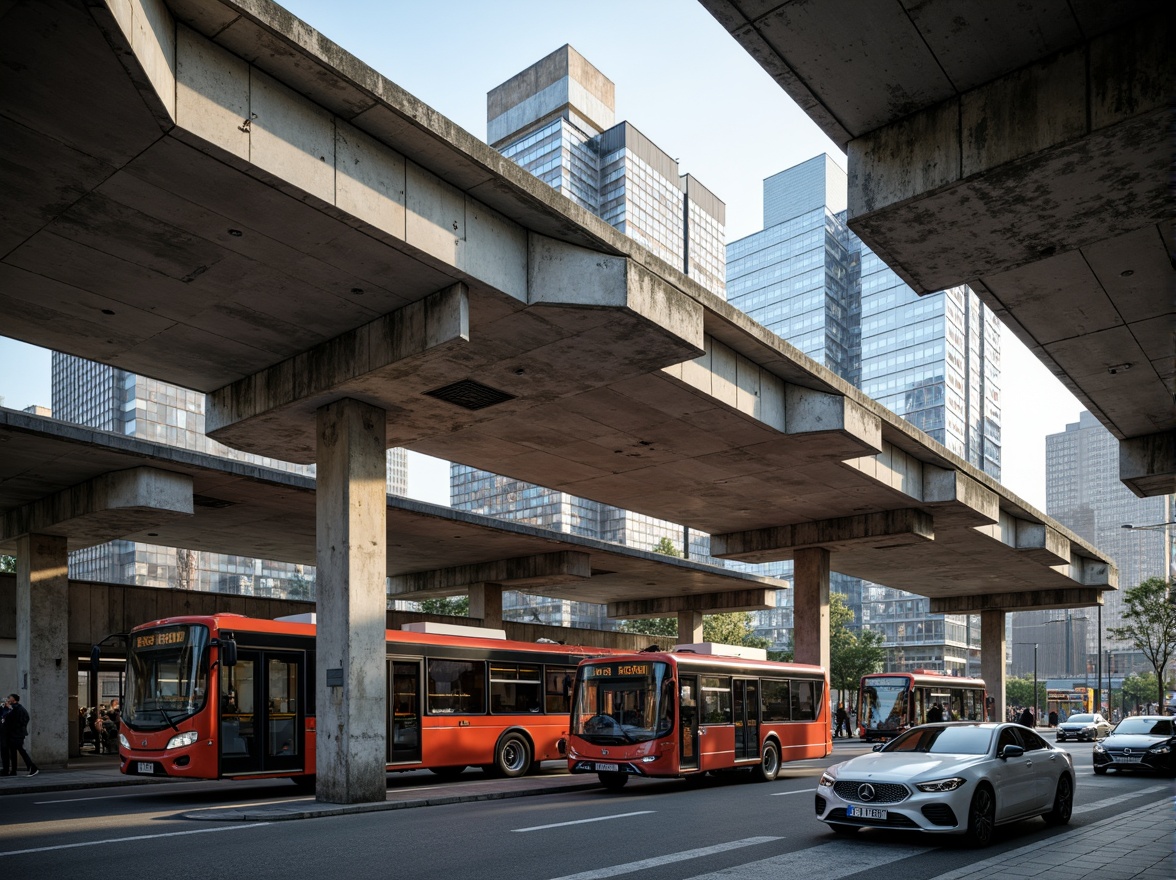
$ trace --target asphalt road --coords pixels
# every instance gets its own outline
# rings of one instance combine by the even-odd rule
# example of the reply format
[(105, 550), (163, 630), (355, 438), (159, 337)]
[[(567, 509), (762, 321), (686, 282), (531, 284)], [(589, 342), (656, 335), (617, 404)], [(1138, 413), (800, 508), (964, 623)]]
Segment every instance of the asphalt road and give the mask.
[[(822, 767), (867, 749), (866, 745), (838, 744), (835, 758), (787, 766), (777, 783), (757, 784), (740, 777), (700, 781), (635, 781), (618, 794), (597, 790), (273, 823), (192, 822), (179, 814), (204, 807), (300, 799), (290, 783), (194, 783), (5, 796), (0, 799), (0, 876), (7, 880), (42, 878), (80, 880), (90, 872), (123, 880), (226, 877), (269, 878), (455, 880), (592, 880), (629, 876), (649, 880), (825, 880), (881, 874), (911, 880), (932, 878), (985, 857), (1057, 837), (1119, 812), (1153, 803), (1165, 810), (1172, 791), (1170, 780), (1147, 776), (1092, 775), (1089, 744), (1069, 744), (1078, 774), (1075, 816), (1070, 828), (1050, 829), (1039, 819), (1000, 829), (996, 845), (979, 854), (954, 839), (864, 830), (851, 839), (836, 837), (813, 817), (813, 790)], [(390, 786), (426, 785), (441, 790), (448, 784), (428, 774), (390, 777)]]

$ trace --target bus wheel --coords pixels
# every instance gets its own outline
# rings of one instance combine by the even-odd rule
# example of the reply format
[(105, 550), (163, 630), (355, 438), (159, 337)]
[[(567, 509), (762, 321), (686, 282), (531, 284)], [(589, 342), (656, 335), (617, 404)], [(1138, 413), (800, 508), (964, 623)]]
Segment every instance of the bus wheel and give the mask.
[(775, 742), (769, 740), (763, 744), (762, 755), (760, 764), (752, 773), (757, 782), (770, 782), (776, 779), (780, 770), (780, 756), (778, 748)]
[(620, 791), (626, 784), (628, 780), (628, 774), (621, 772), (602, 772), (597, 774), (601, 783), (608, 791)]
[(502, 738), (497, 746), (495, 758), (495, 769), (496, 775), (510, 778), (522, 776), (531, 768), (531, 752), (530, 747), (525, 738), (517, 733), (509, 733)]
[(444, 779), (450, 779), (455, 778), (461, 774), (466, 768), (464, 764), (459, 766), (454, 766), (430, 768), (433, 773)]
[(292, 782), (299, 791), (314, 794), (316, 790), (316, 775), (303, 775), (299, 776), (290, 777)]

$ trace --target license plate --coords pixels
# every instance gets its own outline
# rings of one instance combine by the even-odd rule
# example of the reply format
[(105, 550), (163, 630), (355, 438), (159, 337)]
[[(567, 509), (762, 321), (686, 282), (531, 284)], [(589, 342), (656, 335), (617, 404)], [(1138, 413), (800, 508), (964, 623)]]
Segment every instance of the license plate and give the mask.
[(154, 772), (154, 764), (151, 762), (137, 762), (138, 773), (144, 775), (152, 775)]
[(885, 809), (852, 805), (848, 805), (846, 811), (847, 817), (854, 818), (882, 820), (887, 819), (887, 812)]
[(1121, 756), (1114, 759), (1119, 763), (1140, 763), (1142, 760), (1142, 756)]
[(597, 762), (595, 766), (598, 772), (615, 772), (619, 771), (619, 765), (615, 763), (605, 763)]

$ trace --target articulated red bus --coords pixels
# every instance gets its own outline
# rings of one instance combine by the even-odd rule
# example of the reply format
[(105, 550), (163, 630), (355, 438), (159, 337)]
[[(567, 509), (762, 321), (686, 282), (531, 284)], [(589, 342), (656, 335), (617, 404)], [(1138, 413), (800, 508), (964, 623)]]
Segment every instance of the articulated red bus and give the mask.
[(720, 655), (724, 650), (750, 652), (729, 646), (681, 646), (668, 653), (642, 653), (585, 660), (577, 668), (568, 751), (569, 770), (574, 773), (597, 773), (603, 786), (616, 791), (632, 776), (683, 777), (728, 769), (749, 768), (763, 781), (775, 780), (783, 761), (826, 757), (832, 749), (827, 676), (821, 667)]
[[(121, 771), (126, 774), (208, 779), (290, 777), (301, 786), (313, 787), (315, 771), (315, 625), (307, 622), (253, 619), (233, 614), (166, 618), (137, 627), (129, 634), (126, 683), (120, 740)], [(428, 768), (444, 775), (460, 773), (469, 764), (509, 777), (525, 775), (536, 761), (565, 757), (571, 692), (577, 664), (586, 657), (620, 653), (615, 650), (507, 641), (501, 631), (447, 626), (444, 633), (387, 631), (387, 766), (389, 771)]]
[(879, 673), (863, 676), (860, 683), (857, 720), (859, 735), (867, 742), (890, 739), (912, 726), (935, 721), (986, 720), (986, 687), (984, 681), (951, 676), (939, 671), (916, 670), (911, 673)]

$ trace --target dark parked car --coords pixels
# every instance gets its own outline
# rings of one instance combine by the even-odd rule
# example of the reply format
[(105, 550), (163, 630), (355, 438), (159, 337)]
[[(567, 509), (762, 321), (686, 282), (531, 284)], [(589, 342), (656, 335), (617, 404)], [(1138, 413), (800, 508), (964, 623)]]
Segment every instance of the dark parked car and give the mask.
[(1104, 774), (1109, 769), (1132, 771), (1144, 770), (1176, 775), (1176, 733), (1172, 717), (1151, 715), (1128, 717), (1119, 722), (1108, 737), (1094, 746), (1092, 757), (1095, 774)]

